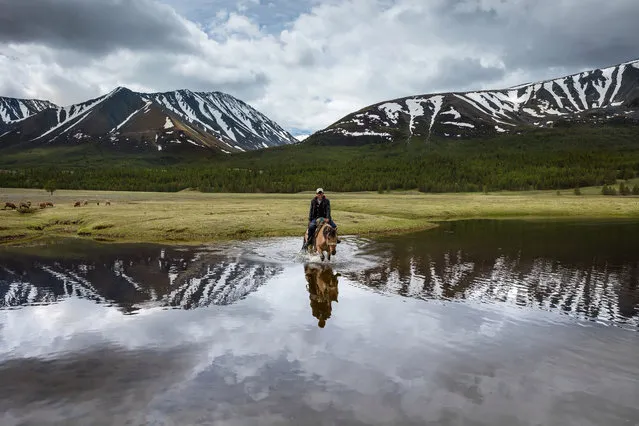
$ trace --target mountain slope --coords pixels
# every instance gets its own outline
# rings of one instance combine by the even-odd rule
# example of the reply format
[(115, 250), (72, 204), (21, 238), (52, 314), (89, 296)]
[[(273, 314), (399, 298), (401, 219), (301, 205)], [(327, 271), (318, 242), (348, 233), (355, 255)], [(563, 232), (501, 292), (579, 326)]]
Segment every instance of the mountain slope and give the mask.
[(48, 108), (56, 108), (56, 105), (46, 100), (9, 98), (0, 96), (0, 135), (8, 129), (11, 124)]
[(182, 146), (216, 149), (226, 153), (251, 150), (298, 142), (295, 138), (265, 116), (241, 101), (223, 93), (196, 93), (186, 90), (161, 93), (138, 93), (119, 86), (108, 94), (76, 105), (47, 108), (22, 120), (7, 123), (7, 129), (0, 138), (0, 146), (17, 145), (26, 146), (48, 144), (73, 144), (91, 141), (124, 148), (139, 147), (160, 150)]
[(429, 138), (433, 136), (444, 137), (476, 137), (517, 131), (526, 126), (551, 127), (559, 120), (565, 121), (596, 122), (622, 117), (635, 122), (639, 121), (639, 60), (603, 69), (597, 69), (552, 80), (515, 86), (502, 90), (492, 90), (458, 93), (442, 93), (409, 97), (378, 103), (348, 115), (325, 129), (314, 134), (308, 141), (317, 142), (355, 144), (375, 140), (409, 140), (413, 137)]

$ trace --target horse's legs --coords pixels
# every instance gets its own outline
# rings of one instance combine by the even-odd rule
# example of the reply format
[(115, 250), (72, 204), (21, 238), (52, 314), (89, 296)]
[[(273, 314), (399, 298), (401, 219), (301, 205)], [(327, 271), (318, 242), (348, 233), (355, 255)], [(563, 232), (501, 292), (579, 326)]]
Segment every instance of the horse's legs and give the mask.
[(330, 251), (328, 252), (327, 253), (327, 258), (329, 262), (331, 259), (331, 255)]

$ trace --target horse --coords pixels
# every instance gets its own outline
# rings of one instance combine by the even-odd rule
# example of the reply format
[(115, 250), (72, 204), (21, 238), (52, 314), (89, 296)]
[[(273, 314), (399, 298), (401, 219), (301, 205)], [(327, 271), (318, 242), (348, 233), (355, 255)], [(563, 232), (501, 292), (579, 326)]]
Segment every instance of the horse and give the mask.
[(47, 206), (48, 205), (44, 202), (40, 202), (42, 203), (39, 203), (39, 208), (41, 209), (45, 209)]
[[(327, 254), (328, 261), (330, 261), (332, 255), (336, 255), (337, 235), (337, 231), (324, 218), (318, 219), (318, 224), (315, 235), (314, 244), (309, 250), (309, 254), (315, 252), (319, 254), (322, 261), (325, 260), (324, 252), (328, 253)], [(304, 244), (307, 245), (308, 239), (308, 227), (304, 236)]]
[(15, 210), (17, 209), (17, 207), (14, 203), (8, 202), (6, 202), (4, 208), (2, 209), (6, 210), (7, 208)]
[(74, 204), (74, 207), (79, 207), (81, 206), (81, 202), (80, 201), (76, 201)]
[(331, 267), (327, 265), (316, 266), (318, 265), (304, 264), (304, 270), (307, 283), (306, 287), (309, 294), (310, 304), (313, 316), (318, 319), (318, 327), (324, 328), (326, 320), (330, 318), (332, 311), (332, 302), (338, 302), (338, 278), (341, 273), (334, 273)]
[(54, 207), (54, 204), (51, 202), (49, 201), (45, 203), (47, 207)]

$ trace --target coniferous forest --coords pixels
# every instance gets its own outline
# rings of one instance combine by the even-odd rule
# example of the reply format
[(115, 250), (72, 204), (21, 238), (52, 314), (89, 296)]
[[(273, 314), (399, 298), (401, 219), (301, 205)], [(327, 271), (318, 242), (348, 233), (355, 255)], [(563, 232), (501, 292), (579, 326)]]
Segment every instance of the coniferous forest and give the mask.
[(89, 143), (73, 146), (43, 147), (27, 149), (16, 147), (0, 150), (0, 187), (43, 188), (50, 184), (59, 189), (123, 190), (140, 191), (178, 191), (191, 188), (206, 192), (272, 192), (281, 193), (305, 191), (321, 186), (331, 191), (381, 191), (399, 189), (418, 189), (424, 192), (472, 192), (502, 190), (563, 189), (599, 185), (614, 185), (617, 179), (631, 179), (639, 173), (639, 127), (606, 125), (527, 130), (521, 134), (512, 134), (483, 139), (453, 140), (423, 140), (415, 137), (408, 142), (384, 142), (350, 146), (316, 138), (300, 144), (230, 155), (209, 152), (132, 150), (125, 152)]

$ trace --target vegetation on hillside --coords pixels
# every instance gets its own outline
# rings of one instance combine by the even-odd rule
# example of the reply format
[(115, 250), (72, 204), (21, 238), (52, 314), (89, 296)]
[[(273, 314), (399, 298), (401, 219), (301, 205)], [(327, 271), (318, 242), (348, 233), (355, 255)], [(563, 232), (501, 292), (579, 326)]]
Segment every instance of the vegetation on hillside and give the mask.
[(206, 192), (264, 192), (287, 193), (312, 190), (319, 185), (331, 191), (383, 191), (398, 189), (418, 189), (423, 192), (482, 192), (499, 190), (570, 189), (589, 186), (614, 185), (618, 179), (631, 179), (639, 174), (639, 127), (606, 125), (597, 127), (588, 126), (530, 130), (521, 135), (513, 134), (478, 140), (425, 140), (413, 137), (409, 143), (376, 143), (360, 146), (326, 146), (317, 138), (307, 143), (239, 154), (225, 155), (212, 153), (135, 151), (124, 153), (92, 144), (82, 146), (41, 148), (26, 150), (0, 150), (0, 187), (43, 188), (45, 184), (61, 189), (156, 191), (170, 192), (193, 188)]

